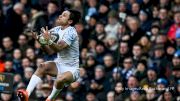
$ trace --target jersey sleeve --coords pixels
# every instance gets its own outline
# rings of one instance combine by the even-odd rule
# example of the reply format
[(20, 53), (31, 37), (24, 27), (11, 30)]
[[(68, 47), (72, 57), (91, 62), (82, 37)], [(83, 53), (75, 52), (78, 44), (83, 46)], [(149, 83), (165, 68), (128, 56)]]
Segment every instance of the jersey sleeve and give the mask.
[(77, 33), (75, 29), (74, 28), (70, 28), (64, 35), (62, 39), (64, 41), (70, 46), (76, 38), (77, 37)]

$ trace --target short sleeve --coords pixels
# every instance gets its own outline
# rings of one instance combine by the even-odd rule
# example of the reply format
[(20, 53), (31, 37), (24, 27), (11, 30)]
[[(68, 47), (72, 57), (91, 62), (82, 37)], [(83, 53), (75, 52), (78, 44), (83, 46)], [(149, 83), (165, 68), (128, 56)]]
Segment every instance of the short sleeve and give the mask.
[(67, 31), (64, 35), (62, 39), (62, 40), (66, 42), (69, 46), (73, 43), (77, 36), (77, 32), (76, 32), (75, 28), (71, 28), (68, 30)]

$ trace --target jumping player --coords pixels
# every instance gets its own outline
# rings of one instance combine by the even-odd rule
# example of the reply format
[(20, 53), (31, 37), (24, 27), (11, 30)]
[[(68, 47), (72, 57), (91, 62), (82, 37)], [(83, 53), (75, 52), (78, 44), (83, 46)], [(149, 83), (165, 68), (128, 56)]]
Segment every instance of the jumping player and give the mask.
[[(42, 36), (46, 41), (45, 45), (42, 45), (42, 47), (47, 53), (51, 54), (55, 52), (57, 53), (57, 58), (53, 61), (48, 61), (41, 64), (40, 65), (32, 76), (26, 90), (18, 90), (17, 93), (18, 99), (21, 101), (28, 101), (28, 99), (34, 89), (38, 83), (42, 81), (41, 77), (42, 78), (46, 75), (56, 76), (57, 77), (54, 83), (53, 89), (51, 93), (46, 100), (47, 101), (51, 101), (55, 99), (59, 92), (63, 89), (64, 85), (67, 85), (75, 81), (79, 78), (79, 39), (76, 30), (73, 26), (78, 22), (81, 16), (80, 12), (73, 10), (65, 10), (58, 18), (58, 22), (59, 26), (55, 27), (50, 30), (49, 31), (47, 27), (41, 29), (42, 34), (41, 38)], [(59, 38), (57, 42), (54, 42), (51, 37), (50, 33), (53, 33), (59, 35)], [(37, 40), (38, 40), (40, 44), (42, 44), (37, 35), (33, 32), (32, 31), (32, 36)]]

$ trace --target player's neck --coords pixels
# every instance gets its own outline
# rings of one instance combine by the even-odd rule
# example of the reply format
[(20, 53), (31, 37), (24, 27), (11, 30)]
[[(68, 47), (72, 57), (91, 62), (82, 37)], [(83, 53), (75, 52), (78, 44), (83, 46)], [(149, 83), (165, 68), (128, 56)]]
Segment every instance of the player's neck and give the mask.
[(63, 30), (67, 28), (68, 27), (70, 26), (68, 25), (64, 26), (61, 26), (61, 30)]

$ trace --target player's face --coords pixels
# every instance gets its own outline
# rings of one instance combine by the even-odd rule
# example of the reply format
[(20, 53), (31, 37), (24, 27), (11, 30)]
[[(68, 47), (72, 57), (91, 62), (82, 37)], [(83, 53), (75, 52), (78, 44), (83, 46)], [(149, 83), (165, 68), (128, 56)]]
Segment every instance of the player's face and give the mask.
[(69, 18), (70, 14), (70, 12), (69, 11), (65, 11), (60, 15), (59, 16), (58, 21), (59, 25), (64, 26), (68, 25), (70, 22)]

